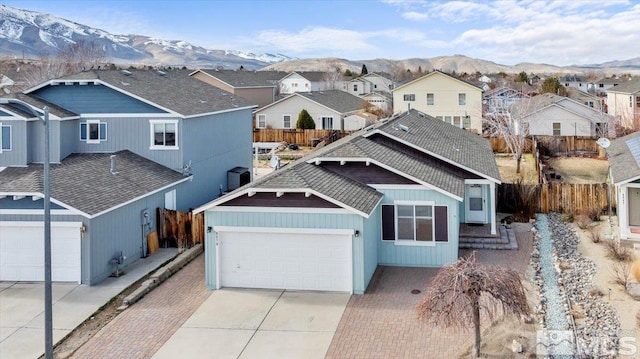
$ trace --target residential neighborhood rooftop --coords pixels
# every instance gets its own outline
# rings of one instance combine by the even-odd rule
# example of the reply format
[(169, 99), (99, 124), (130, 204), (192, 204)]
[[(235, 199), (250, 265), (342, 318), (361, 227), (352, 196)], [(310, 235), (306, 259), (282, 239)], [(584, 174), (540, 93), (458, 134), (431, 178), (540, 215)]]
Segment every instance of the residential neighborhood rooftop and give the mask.
[(635, 93), (640, 92), (640, 77), (634, 77), (634, 78), (627, 80), (629, 81), (621, 82), (607, 91), (611, 92), (630, 93)]
[(194, 72), (200, 71), (218, 79), (235, 88), (258, 87), (274, 87), (278, 86), (278, 82), (289, 73), (281, 71), (261, 71), (239, 70), (226, 70), (204, 69), (200, 69)]
[(607, 148), (607, 154), (610, 166), (611, 166), (611, 175), (614, 183), (626, 182), (634, 179), (640, 177), (640, 132), (636, 132), (625, 136), (612, 140), (609, 148)]

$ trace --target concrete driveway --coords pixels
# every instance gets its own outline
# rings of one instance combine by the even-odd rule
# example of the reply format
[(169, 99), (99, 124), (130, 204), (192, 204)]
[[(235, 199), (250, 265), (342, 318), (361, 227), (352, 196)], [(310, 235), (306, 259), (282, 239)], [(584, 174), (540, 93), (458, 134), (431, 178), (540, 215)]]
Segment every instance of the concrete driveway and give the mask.
[[(117, 278), (109, 278), (95, 286), (80, 285), (76, 283), (53, 283), (52, 287), (53, 317), (53, 340), (55, 344), (79, 325), (98, 309), (129, 286), (176, 255), (177, 251), (173, 248), (159, 250), (151, 256), (137, 261), (125, 269), (126, 274)], [(36, 358), (44, 354), (44, 283), (30, 283), (0, 282), (0, 358)]]
[(182, 357), (189, 358), (238, 358), (245, 359), (258, 358), (262, 359), (277, 358), (324, 358), (350, 297), (347, 293), (309, 292), (300, 292), (276, 290), (222, 289), (214, 292), (153, 357), (157, 359)]

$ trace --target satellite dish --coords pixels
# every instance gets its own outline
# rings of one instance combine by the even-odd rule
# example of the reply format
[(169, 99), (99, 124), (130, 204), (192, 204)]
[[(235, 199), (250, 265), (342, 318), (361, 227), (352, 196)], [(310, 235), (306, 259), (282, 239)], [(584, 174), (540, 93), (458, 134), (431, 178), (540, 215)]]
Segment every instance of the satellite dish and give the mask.
[(602, 137), (596, 141), (601, 147), (606, 149), (607, 148), (611, 145), (611, 141), (609, 139)]

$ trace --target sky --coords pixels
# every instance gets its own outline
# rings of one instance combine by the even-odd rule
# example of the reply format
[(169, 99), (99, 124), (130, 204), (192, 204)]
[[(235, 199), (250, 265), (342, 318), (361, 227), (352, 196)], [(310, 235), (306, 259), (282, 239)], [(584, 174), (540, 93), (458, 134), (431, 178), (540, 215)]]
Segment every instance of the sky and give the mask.
[(448, 1), (426, 0), (290, 0), (286, 1), (264, 0), (179, 0), (103, 0), (99, 1), (85, 0), (0, 0), (5, 5), (23, 9), (44, 12), (119, 35), (138, 34), (168, 40), (184, 40), (194, 45), (212, 49), (275, 53), (301, 58), (337, 57), (352, 60), (426, 58), (459, 54), (507, 65), (525, 62), (544, 63), (563, 66), (589, 64), (640, 57), (640, 0), (564, 0)]

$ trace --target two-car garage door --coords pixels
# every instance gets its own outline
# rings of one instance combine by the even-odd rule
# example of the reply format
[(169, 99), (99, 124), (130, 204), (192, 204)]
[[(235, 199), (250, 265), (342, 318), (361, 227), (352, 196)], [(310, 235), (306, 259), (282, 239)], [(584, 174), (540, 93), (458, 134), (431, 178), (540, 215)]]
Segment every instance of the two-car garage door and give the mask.
[[(44, 281), (44, 227), (42, 222), (0, 222), (0, 281)], [(81, 249), (80, 222), (53, 222), (51, 225), (52, 281), (60, 281), (81, 282)]]
[(304, 290), (339, 291), (352, 292), (352, 235), (347, 233), (319, 233), (315, 232), (271, 233), (267, 231), (254, 232), (220, 231), (218, 235), (217, 260), (218, 264), (218, 282), (220, 287), (266, 288)]

